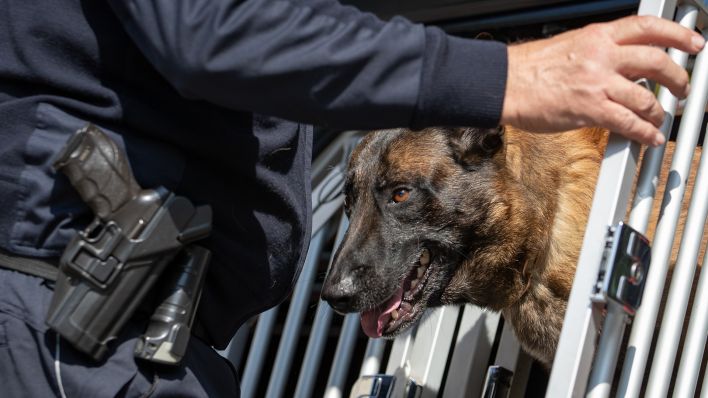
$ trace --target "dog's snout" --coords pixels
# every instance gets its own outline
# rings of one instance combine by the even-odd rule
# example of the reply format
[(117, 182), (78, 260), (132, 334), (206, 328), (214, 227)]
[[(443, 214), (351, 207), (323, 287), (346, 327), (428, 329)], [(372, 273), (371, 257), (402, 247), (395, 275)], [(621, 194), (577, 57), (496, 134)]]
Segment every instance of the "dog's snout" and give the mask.
[(343, 313), (356, 312), (355, 303), (358, 296), (351, 277), (346, 277), (335, 283), (331, 280), (326, 282), (323, 288), (321, 296), (336, 312)]
[(355, 300), (354, 296), (347, 294), (342, 294), (338, 292), (337, 293), (327, 294), (322, 295), (323, 299), (327, 301), (332, 308), (339, 313), (343, 313), (354, 312), (353, 304)]

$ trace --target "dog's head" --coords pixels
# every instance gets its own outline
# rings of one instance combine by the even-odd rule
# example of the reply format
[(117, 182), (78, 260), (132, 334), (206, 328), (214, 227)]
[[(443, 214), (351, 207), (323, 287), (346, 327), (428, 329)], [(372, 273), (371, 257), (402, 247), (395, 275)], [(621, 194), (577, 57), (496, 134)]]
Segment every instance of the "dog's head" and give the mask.
[(476, 264), (496, 255), (495, 246), (511, 209), (505, 198), (504, 138), (502, 129), (434, 128), (420, 131), (400, 130), (377, 131), (366, 136), (354, 151), (349, 164), (345, 185), (345, 208), (350, 224), (325, 280), (322, 296), (338, 313), (360, 312), (365, 333), (372, 337), (392, 337), (414, 324), (429, 307), (464, 302), (489, 305), (495, 269), (476, 270)]

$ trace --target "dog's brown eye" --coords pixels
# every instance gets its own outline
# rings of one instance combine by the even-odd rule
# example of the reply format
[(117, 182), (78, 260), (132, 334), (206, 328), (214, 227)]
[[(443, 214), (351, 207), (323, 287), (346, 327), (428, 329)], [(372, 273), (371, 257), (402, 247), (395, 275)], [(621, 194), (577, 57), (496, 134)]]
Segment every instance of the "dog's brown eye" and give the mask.
[(394, 202), (399, 203), (403, 202), (409, 199), (410, 195), (410, 191), (407, 189), (402, 188), (397, 190), (393, 193), (392, 199)]

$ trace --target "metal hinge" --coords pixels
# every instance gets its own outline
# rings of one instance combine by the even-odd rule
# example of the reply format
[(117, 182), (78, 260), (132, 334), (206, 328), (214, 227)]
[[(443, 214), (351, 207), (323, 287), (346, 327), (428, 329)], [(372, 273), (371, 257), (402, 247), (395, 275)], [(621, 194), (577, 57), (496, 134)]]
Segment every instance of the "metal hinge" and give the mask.
[(627, 314), (633, 315), (640, 305), (645, 283), (651, 260), (651, 251), (649, 240), (643, 235), (626, 224), (620, 222), (617, 226), (609, 227), (602, 259), (599, 275), (593, 291), (592, 301), (599, 303), (607, 303), (607, 299), (611, 299), (619, 303)]

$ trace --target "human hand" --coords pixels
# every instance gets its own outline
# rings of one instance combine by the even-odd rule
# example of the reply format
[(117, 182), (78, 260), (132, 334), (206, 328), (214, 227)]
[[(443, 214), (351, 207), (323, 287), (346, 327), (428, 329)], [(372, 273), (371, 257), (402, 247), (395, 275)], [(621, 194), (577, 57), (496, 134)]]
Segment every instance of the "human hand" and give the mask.
[(684, 69), (674, 63), (660, 47), (674, 47), (690, 53), (701, 51), (705, 41), (701, 35), (668, 20), (647, 16), (631, 16), (607, 23), (594, 24), (550, 38), (508, 46), (508, 77), (501, 119), (501, 124), (507, 124), (533, 131), (552, 132), (587, 126), (604, 127), (644, 144), (659, 145), (665, 141), (658, 128), (664, 119), (664, 111), (652, 93), (633, 81), (644, 76), (666, 87), (679, 98), (685, 98), (689, 92), (688, 74)]

